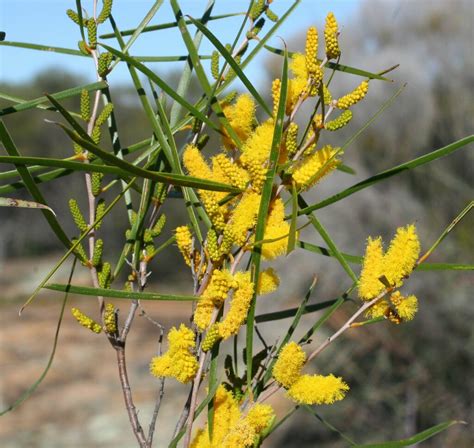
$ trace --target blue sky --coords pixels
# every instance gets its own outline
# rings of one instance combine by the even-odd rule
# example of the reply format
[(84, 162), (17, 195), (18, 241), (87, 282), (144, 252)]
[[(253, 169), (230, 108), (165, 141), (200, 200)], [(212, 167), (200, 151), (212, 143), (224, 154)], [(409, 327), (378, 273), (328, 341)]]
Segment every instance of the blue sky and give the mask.
[[(76, 49), (80, 36), (77, 26), (66, 17), (65, 12), (66, 8), (75, 8), (75, 0), (0, 0), (0, 30), (5, 31), (7, 35), (6, 40), (42, 44)], [(0, 46), (0, 80), (10, 82), (21, 82), (48, 68), (61, 67), (82, 75), (89, 81), (94, 81), (92, 62), (87, 59), (44, 52)], [(287, 38), (313, 24), (322, 23), (328, 11), (333, 11), (338, 19), (342, 28), (357, 10), (359, 0), (302, 0), (290, 19), (278, 31), (276, 35)], [(176, 29), (143, 34), (130, 51), (132, 55), (181, 55), (186, 53), (180, 34)], [(153, 0), (114, 0), (114, 16), (119, 27), (125, 29), (136, 27), (153, 4)], [(238, 17), (212, 22), (210, 29), (225, 42), (231, 42), (242, 18)], [(213, 15), (247, 10), (248, 1), (217, 0), (213, 11)], [(181, 0), (180, 4), (184, 13), (196, 17), (201, 15), (208, 0)], [(149, 24), (155, 24), (172, 21), (173, 17), (167, 0)], [(109, 77), (110, 82), (121, 83), (128, 82), (128, 72), (125, 66), (119, 66)], [(262, 60), (257, 60), (248, 69), (247, 75), (251, 78), (258, 79)], [(153, 69), (162, 73), (177, 68), (176, 63), (151, 64)], [(277, 13), (282, 13), (290, 2), (286, 0), (274, 0), (272, 7)], [(213, 46), (204, 39), (201, 49), (201, 54), (210, 54)], [(90, 12), (92, 0), (82, 0), (82, 6)], [(275, 36), (269, 45), (280, 46), (282, 42)], [(109, 24), (103, 24), (100, 33), (109, 32)], [(116, 46), (112, 39), (106, 43)]]

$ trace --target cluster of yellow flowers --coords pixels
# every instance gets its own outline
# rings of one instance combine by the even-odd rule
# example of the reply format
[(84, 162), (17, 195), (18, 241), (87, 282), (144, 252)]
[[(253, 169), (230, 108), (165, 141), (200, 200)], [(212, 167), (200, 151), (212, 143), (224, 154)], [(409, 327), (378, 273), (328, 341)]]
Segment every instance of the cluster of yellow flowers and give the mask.
[(326, 376), (320, 375), (302, 375), (301, 371), (306, 361), (306, 355), (301, 346), (294, 342), (290, 342), (283, 347), (273, 368), (272, 375), (279, 384), (287, 389), (287, 395), (296, 402), (302, 404), (330, 404), (343, 399), (349, 387), (343, 380), (331, 374)]
[[(359, 296), (362, 300), (369, 301), (384, 293), (389, 288), (398, 288), (402, 286), (404, 278), (410, 275), (416, 265), (420, 252), (420, 245), (414, 224), (398, 228), (395, 236), (391, 241), (389, 249), (384, 255), (381, 236), (372, 240), (369, 236), (359, 282)], [(379, 301), (367, 311), (367, 316), (374, 318), (385, 316), (395, 323), (405, 320), (412, 320), (418, 308), (417, 298), (413, 295), (404, 298), (399, 291), (394, 291), (388, 300), (384, 299)]]
[(183, 383), (191, 381), (195, 376), (198, 369), (198, 362), (195, 355), (192, 352), (195, 347), (195, 337), (194, 332), (181, 323), (179, 330), (173, 327), (168, 334), (167, 338), (169, 345), (168, 351), (161, 356), (157, 356), (151, 359), (150, 370), (151, 374), (157, 377), (172, 377)]
[(75, 317), (79, 324), (95, 333), (101, 333), (102, 329), (102, 326), (91, 318), (86, 315), (78, 309), (76, 308), (72, 308), (71, 311), (72, 315)]
[(198, 430), (191, 444), (191, 448), (238, 448), (252, 447), (262, 433), (272, 422), (274, 418), (274, 411), (270, 405), (257, 403), (253, 405), (245, 415), (241, 412), (238, 401), (233, 395), (231, 391), (227, 391), (223, 385), (219, 385), (216, 392), (213, 403), (214, 415), (212, 432), (210, 436), (208, 425)]

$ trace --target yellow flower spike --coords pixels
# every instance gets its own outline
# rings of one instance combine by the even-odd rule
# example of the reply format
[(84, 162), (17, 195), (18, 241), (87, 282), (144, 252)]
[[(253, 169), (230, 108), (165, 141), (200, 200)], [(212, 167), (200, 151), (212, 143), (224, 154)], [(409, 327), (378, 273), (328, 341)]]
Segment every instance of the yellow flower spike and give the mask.
[(347, 109), (362, 100), (366, 95), (368, 91), (368, 87), (369, 85), (368, 81), (364, 81), (350, 93), (338, 99), (336, 103), (336, 107), (340, 109)]
[(343, 111), (341, 115), (335, 119), (326, 123), (325, 125), (325, 129), (329, 131), (336, 131), (347, 125), (351, 120), (353, 116), (353, 114), (351, 110), (348, 109)]
[(238, 204), (235, 208), (231, 217), (224, 231), (224, 241), (228, 235), (234, 245), (241, 246), (245, 243), (247, 237), (247, 232), (255, 226), (261, 200), (261, 195), (254, 192), (250, 192), (244, 194)]
[(410, 274), (414, 269), (420, 253), (420, 243), (416, 232), (416, 228), (413, 224), (405, 227), (398, 228), (395, 236), (392, 240), (389, 248), (384, 258), (384, 273), (390, 284), (400, 286), (402, 279)]
[(79, 324), (95, 333), (101, 333), (102, 329), (102, 326), (91, 318), (86, 315), (76, 308), (72, 308), (71, 311), (72, 315), (75, 317)]
[(315, 27), (310, 27), (307, 31), (306, 39), (305, 54), (305, 59), (306, 69), (308, 73), (311, 77), (314, 77), (319, 67), (317, 60), (318, 40), (318, 33)]
[(273, 113), (274, 117), (276, 117), (278, 109), (280, 98), (281, 84), (281, 80), (277, 78), (273, 80), (272, 85), (272, 89), (273, 109)]
[(202, 348), (203, 352), (207, 352), (211, 350), (217, 341), (220, 339), (217, 324), (212, 324), (209, 328), (207, 333), (202, 343)]
[(298, 148), (297, 138), (298, 136), (298, 126), (295, 122), (291, 122), (288, 127), (288, 128), (285, 141), (285, 148), (288, 155), (288, 157), (292, 157), (296, 152)]
[(193, 320), (199, 330), (203, 331), (210, 325), (212, 314), (215, 308), (214, 302), (210, 298), (202, 297), (197, 302), (196, 309), (194, 313)]
[(272, 373), (274, 379), (280, 384), (286, 388), (290, 387), (297, 381), (301, 374), (301, 370), (306, 360), (306, 355), (301, 346), (294, 342), (290, 342), (283, 347), (279, 354), (276, 362), (274, 365)]
[(400, 292), (396, 291), (391, 295), (390, 299), (393, 304), (398, 315), (402, 320), (407, 321), (412, 320), (418, 310), (418, 301), (415, 295), (411, 295), (406, 297), (402, 296)]
[(217, 270), (217, 269), (213, 271), (211, 279), (207, 287), (202, 296), (202, 297), (209, 298), (217, 305), (219, 305), (223, 303), (227, 297), (229, 291), (234, 284), (234, 280), (232, 276), (228, 270)]
[(332, 95), (328, 88), (326, 84), (323, 84), (323, 100), (325, 105), (329, 105), (331, 103), (332, 99)]
[(237, 283), (230, 305), (229, 309), (223, 320), (218, 323), (219, 336), (223, 339), (227, 339), (231, 336), (237, 334), (241, 326), (247, 317), (248, 312), (254, 291), (254, 284), (246, 273), (237, 273), (234, 277)]
[(111, 303), (107, 303), (105, 307), (104, 318), (104, 323), (105, 331), (109, 334), (115, 334), (117, 330), (116, 318), (114, 305)]
[(281, 198), (277, 198), (271, 203), (267, 221), (267, 226), (273, 226), (278, 225), (284, 221), (285, 215), (284, 203)]
[(252, 134), (242, 147), (243, 154), (240, 158), (240, 161), (249, 174), (253, 189), (258, 192), (261, 190), (265, 179), (267, 170), (266, 166), (267, 165), (273, 139), (274, 127), (274, 123), (271, 118), (256, 128)]
[(189, 266), (191, 265), (192, 236), (190, 229), (186, 226), (178, 226), (175, 230), (176, 241), (178, 248), (181, 253), (186, 264)]
[(349, 389), (349, 386), (340, 378), (331, 374), (326, 376), (318, 375), (303, 375), (298, 378), (296, 382), (292, 385), (288, 391), (288, 396), (298, 403), (311, 405), (316, 404), (331, 404), (344, 398), (346, 393)]
[(326, 55), (328, 59), (337, 59), (340, 55), (340, 50), (338, 40), (338, 25), (334, 14), (331, 12), (327, 14), (324, 32), (325, 40), (325, 47)]
[(213, 171), (215, 167), (219, 167), (224, 175), (223, 183), (229, 183), (234, 186), (243, 190), (245, 189), (250, 179), (247, 171), (242, 168), (235, 163), (230, 160), (225, 154), (219, 154), (212, 158), (213, 166)]
[(363, 260), (362, 269), (359, 282), (359, 297), (365, 300), (371, 300), (383, 291), (385, 287), (379, 279), (383, 274), (383, 249), (381, 236), (375, 239), (368, 237), (365, 254)]
[(284, 219), (285, 214), (284, 211), (284, 204), (281, 198), (277, 198), (271, 205), (264, 233), (263, 240), (269, 241), (261, 245), (262, 255), (264, 259), (270, 260), (286, 253), (290, 228), (286, 221)]
[(292, 177), (296, 184), (297, 188), (305, 190), (310, 188), (318, 182), (324, 177), (336, 169), (341, 162), (338, 158), (333, 156), (337, 153), (337, 148), (334, 148), (330, 145), (326, 145), (315, 153), (304, 158), (292, 169)]
[(183, 163), (185, 167), (188, 171), (190, 175), (204, 179), (211, 180), (213, 178), (211, 170), (204, 158), (202, 154), (196, 146), (189, 144), (185, 149), (183, 155)]
[(273, 268), (269, 268), (260, 273), (259, 279), (258, 286), (257, 290), (259, 295), (263, 295), (271, 293), (275, 291), (279, 286), (280, 280), (276, 272)]
[[(252, 132), (255, 119), (255, 112), (256, 106), (252, 97), (248, 94), (239, 95), (234, 105), (227, 105), (223, 107), (224, 114), (228, 120), (230, 125), (234, 130), (241, 141), (244, 142), (248, 139)], [(225, 128), (221, 128), (224, 134), (223, 141), (224, 146), (228, 149), (235, 147), (233, 140), (229, 136)]]

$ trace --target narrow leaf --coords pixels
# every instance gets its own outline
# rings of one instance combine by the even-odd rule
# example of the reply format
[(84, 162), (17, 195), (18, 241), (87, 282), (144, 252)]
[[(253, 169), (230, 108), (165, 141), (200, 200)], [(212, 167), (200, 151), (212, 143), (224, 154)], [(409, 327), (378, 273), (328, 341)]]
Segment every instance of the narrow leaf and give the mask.
[(272, 112), (265, 101), (258, 92), (252, 83), (244, 73), (239, 65), (225, 47), (210, 30), (198, 21), (191, 17), (190, 19), (195, 26), (204, 34), (219, 52), (235, 72), (238, 77), (242, 82), (258, 103), (269, 116), (272, 116)]
[(55, 217), (56, 215), (53, 210), (49, 207), (43, 204), (31, 201), (21, 200), (12, 198), (8, 198), (0, 197), (0, 207), (8, 207), (27, 208), (44, 209), (50, 211)]
[[(92, 91), (99, 90), (103, 88), (107, 85), (104, 81), (100, 81), (72, 88), (52, 94), (51, 97), (57, 100), (60, 100), (75, 96), (80, 95), (82, 90)], [(7, 115), (13, 113), (30, 109), (40, 106), (43, 103), (47, 102), (48, 100), (47, 96), (43, 96), (38, 98), (18, 104), (12, 106), (8, 106), (5, 108), (0, 110), (0, 116)]]
[[(318, 232), (326, 243), (334, 256), (339, 262), (343, 268), (352, 280), (356, 283), (359, 279), (357, 277), (350, 267), (343, 255), (341, 254), (333, 240), (325, 228), (322, 224), (316, 217), (313, 213), (306, 215), (313, 226)], [(307, 207), (307, 203), (300, 194), (298, 200), (301, 207)]]
[(172, 98), (179, 103), (195, 117), (204, 122), (217, 132), (221, 132), (218, 126), (210, 120), (200, 111), (180, 96), (163, 80), (143, 64), (137, 61), (132, 57), (104, 44), (101, 44), (105, 49), (134, 67), (145, 75), (162, 89), (167, 94)]
[(426, 440), (436, 435), (450, 427), (457, 424), (466, 424), (465, 422), (461, 421), (452, 420), (441, 423), (419, 433), (409, 438), (396, 441), (375, 443), (373, 444), (356, 445), (356, 447), (361, 448), (397, 448), (411, 446), (417, 444)]
[[(170, 22), (156, 25), (148, 26), (142, 29), (142, 34), (149, 32), (162, 30), (167, 29), (174, 28), (178, 26), (178, 22), (174, 21), (175, 22)], [(231, 13), (213, 16), (211, 16), (206, 20), (211, 21), (242, 15), (244, 14), (239, 12), (237, 13)], [(132, 35), (135, 31), (135, 29), (127, 29), (129, 30), (124, 30), (120, 32), (120, 36), (125, 36)], [(108, 33), (98, 36), (102, 39), (108, 39), (116, 37), (114, 33)], [(185, 24), (192, 24), (191, 20), (187, 20)]]
[(287, 251), (287, 255), (291, 253), (294, 249), (296, 244), (297, 236), (296, 238), (297, 233), (298, 203), (298, 196), (296, 187), (293, 181), (291, 190), (292, 196), (291, 202), (292, 206), (292, 211), (290, 225), (290, 229), (289, 233)]
[[(34, 181), (31, 175), (25, 167), (18, 166), (18, 171), (23, 181), (34, 200), (47, 206), (47, 203)], [(68, 248), (71, 247), (71, 243), (69, 239), (54, 215), (45, 210), (41, 210), (50, 227), (64, 246)], [(0, 120), (0, 139), (2, 142), (5, 149), (10, 156), (19, 157), (19, 153), (9, 133), (2, 120)]]
[[(384, 77), (379, 74), (374, 73), (360, 69), (330, 61), (326, 63), (327, 67), (334, 70), (344, 72), (371, 79), (376, 79), (386, 81), (392, 81), (389, 79)], [(272, 47), (268, 45), (264, 45), (265, 49), (275, 54), (279, 55), (283, 55), (284, 51), (280, 49)], [(288, 52), (288, 56), (292, 57), (297, 53), (295, 52)]]
[(298, 213), (299, 215), (308, 214), (315, 210), (317, 210), (339, 201), (357, 192), (377, 183), (385, 180), (391, 177), (431, 162), (448, 155), (460, 149), (474, 141), (474, 135), (470, 135), (439, 149), (397, 166), (388, 170), (384, 171), (354, 185), (314, 205), (301, 209)]
[(51, 290), (64, 292), (66, 290), (73, 294), (92, 296), (96, 296), (111, 297), (121, 299), (126, 299), (156, 301), (195, 301), (197, 298), (193, 296), (162, 294), (155, 293), (133, 292), (121, 290), (98, 288), (53, 283), (48, 283), (43, 286), (43, 289), (47, 289)]
[(45, 45), (36, 44), (20, 42), (8, 41), (0, 41), (0, 46), (7, 46), (27, 49), (58, 53), (61, 54), (65, 54), (84, 57), (91, 57), (86, 55), (79, 50)]
[[(279, 102), (277, 112), (275, 119), (275, 125), (271, 149), (269, 157), (269, 165), (265, 182), (263, 186), (262, 195), (257, 221), (255, 233), (255, 241), (259, 242), (263, 240), (267, 216), (272, 194), (274, 179), (276, 174), (280, 148), (283, 132), (284, 121), (288, 82), (288, 59), (285, 55), (282, 71)], [(248, 390), (251, 390), (252, 378), (253, 339), (255, 312), (256, 292), (255, 293), (247, 316), (246, 337), (246, 352), (247, 384)], [(257, 285), (260, 273), (261, 253), (261, 243), (256, 243), (253, 248), (251, 260), (252, 264), (252, 281)]]

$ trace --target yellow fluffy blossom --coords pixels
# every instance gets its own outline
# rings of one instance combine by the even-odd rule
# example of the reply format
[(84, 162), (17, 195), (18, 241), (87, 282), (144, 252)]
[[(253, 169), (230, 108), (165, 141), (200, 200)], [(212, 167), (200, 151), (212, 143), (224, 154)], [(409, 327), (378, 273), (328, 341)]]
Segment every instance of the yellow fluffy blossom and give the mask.
[(175, 230), (176, 241), (178, 248), (181, 253), (186, 264), (190, 267), (191, 261), (192, 241), (192, 237), (190, 229), (186, 226), (178, 226)]
[[(207, 164), (198, 148), (194, 145), (188, 145), (185, 149), (183, 155), (183, 162), (190, 175), (208, 180), (218, 181), (222, 181), (224, 180), (214, 173)], [(210, 219), (218, 231), (223, 230), (225, 223), (224, 215), (226, 208), (219, 206), (218, 202), (227, 194), (224, 192), (217, 192), (206, 190), (198, 190), (205, 209), (206, 209)]]
[(213, 167), (213, 171), (216, 172), (217, 166), (221, 170), (224, 175), (224, 182), (232, 185), (243, 190), (246, 186), (249, 181), (249, 176), (247, 172), (242, 168), (235, 163), (230, 160), (226, 155), (221, 153), (216, 156), (212, 157)]
[(340, 378), (331, 374), (326, 376), (318, 375), (304, 375), (300, 376), (287, 392), (289, 397), (298, 403), (311, 405), (316, 404), (332, 404), (337, 401), (341, 400), (345, 397), (345, 393), (349, 390), (349, 386)]
[(208, 297), (201, 297), (197, 303), (196, 309), (194, 313), (193, 320), (199, 330), (203, 331), (210, 325), (212, 314), (215, 308), (215, 305), (212, 299)]
[(102, 331), (102, 329), (101, 325), (83, 313), (78, 309), (76, 308), (72, 308), (71, 311), (72, 315), (75, 317), (79, 324), (80, 324), (84, 327), (98, 334)]
[(194, 145), (189, 144), (185, 149), (183, 155), (183, 161), (184, 165), (188, 171), (192, 176), (198, 177), (203, 179), (212, 180), (212, 173), (210, 168), (204, 159), (199, 149)]
[(295, 77), (288, 80), (287, 98), (286, 105), (286, 114), (290, 115), (300, 96), (307, 93), (308, 79), (308, 73), (306, 67), (306, 57), (302, 54), (297, 53), (293, 56), (290, 64), (290, 68)]
[(255, 431), (246, 419), (242, 419), (234, 426), (224, 438), (222, 442), (219, 446), (222, 448), (243, 448), (252, 447), (254, 443), (255, 439), (257, 435)]
[(314, 76), (318, 70), (319, 66), (317, 59), (318, 41), (318, 33), (315, 27), (310, 27), (307, 31), (306, 39), (305, 54), (305, 62), (307, 71), (310, 76)]
[(219, 335), (222, 339), (226, 339), (233, 335), (237, 334), (241, 326), (247, 317), (248, 312), (254, 292), (254, 284), (248, 277), (245, 272), (239, 272), (234, 277), (236, 283), (229, 309), (223, 320), (218, 323), (218, 327)]
[(153, 357), (150, 364), (150, 371), (153, 376), (160, 377), (174, 377), (180, 382), (185, 383), (190, 382), (196, 374), (198, 369), (198, 362), (192, 351), (195, 347), (195, 336), (192, 330), (181, 324), (179, 329), (173, 327), (168, 334), (167, 338), (169, 343), (169, 348), (167, 352), (161, 356)]
[[(379, 279), (384, 277), (392, 287), (400, 287), (403, 282), (403, 278), (409, 275), (415, 267), (420, 253), (420, 245), (414, 224), (405, 226), (398, 228), (387, 252), (383, 255), (382, 241), (380, 237), (376, 239), (368, 238), (359, 284), (359, 297), (365, 300), (372, 300), (384, 291), (386, 287)], [(415, 314), (417, 305), (416, 298), (411, 298), (405, 305), (407, 310), (406, 319), (400, 315), (402, 319), (407, 320)], [(378, 317), (377, 313), (381, 315), (382, 305), (379, 305), (372, 310), (369, 310), (369, 314), (373, 317)], [(395, 299), (400, 296), (394, 294)]]
[(420, 245), (414, 224), (398, 228), (395, 236), (392, 240), (389, 248), (384, 258), (384, 273), (390, 284), (400, 286), (401, 280), (412, 272), (418, 259), (420, 252)]
[(362, 100), (366, 95), (368, 91), (368, 87), (369, 85), (368, 81), (364, 81), (350, 93), (338, 99), (336, 104), (337, 108), (342, 109), (347, 109), (358, 102)]
[(326, 55), (328, 59), (337, 59), (340, 55), (340, 50), (338, 40), (338, 25), (334, 14), (331, 12), (327, 14), (324, 32), (325, 39)]
[(251, 191), (243, 195), (242, 198), (235, 208), (229, 221), (224, 231), (224, 240), (230, 240), (234, 245), (241, 246), (247, 241), (247, 233), (255, 226), (261, 200), (261, 195)]
[(370, 236), (368, 239), (359, 282), (359, 297), (365, 300), (371, 300), (383, 291), (385, 287), (379, 279), (383, 274), (383, 249), (381, 236), (373, 240)]
[(344, 110), (337, 118), (326, 123), (324, 127), (326, 129), (330, 131), (336, 131), (347, 125), (351, 120), (353, 116), (353, 114), (351, 110)]
[(274, 417), (274, 412), (271, 406), (257, 403), (251, 408), (246, 416), (238, 421), (231, 429), (224, 439), (220, 447), (229, 448), (240, 448), (253, 446), (257, 438), (268, 426)]
[(249, 138), (242, 147), (242, 153), (240, 161), (244, 167), (249, 173), (253, 189), (258, 192), (261, 190), (266, 176), (268, 159), (270, 154), (273, 139), (274, 129), (274, 123), (271, 118), (256, 128), (252, 135)]
[(306, 58), (303, 54), (299, 53), (295, 53), (291, 59), (289, 67), (295, 78), (299, 78), (307, 80), (308, 74), (306, 63)]
[(269, 260), (273, 259), (285, 253), (288, 245), (288, 240), (290, 228), (288, 224), (284, 219), (284, 204), (281, 198), (277, 198), (272, 204), (268, 217), (263, 238), (266, 242), (261, 246), (261, 250), (263, 258)]
[(227, 297), (229, 290), (237, 284), (228, 270), (215, 270), (213, 271), (211, 279), (207, 287), (201, 296), (197, 304), (193, 319), (199, 330), (202, 331), (206, 329), (210, 324), (212, 313), (214, 309), (220, 307)]
[(104, 318), (104, 323), (105, 331), (110, 334), (114, 334), (117, 330), (115, 311), (114, 305), (111, 303), (107, 303), (105, 307)]
[(292, 177), (296, 184), (297, 188), (302, 189), (308, 189), (318, 182), (325, 176), (332, 172), (340, 164), (340, 160), (335, 156), (337, 149), (330, 146), (331, 145), (326, 145), (315, 153), (304, 158), (293, 168)]
[(263, 295), (268, 294), (275, 291), (279, 286), (280, 280), (276, 272), (273, 268), (269, 268), (260, 273), (257, 290), (259, 295)]
[(282, 222), (276, 225), (270, 226), (266, 226), (264, 234), (264, 241), (266, 241), (261, 247), (262, 257), (266, 260), (272, 260), (280, 256), (285, 254), (288, 246), (288, 242), (290, 227), (287, 222)]
[(246, 417), (249, 423), (254, 429), (258, 433), (260, 433), (268, 427), (275, 415), (273, 409), (270, 405), (257, 403), (250, 409)]
[[(245, 142), (252, 132), (255, 119), (255, 102), (249, 94), (241, 94), (233, 105), (227, 105), (223, 107), (224, 114), (228, 120), (230, 125), (236, 133), (242, 143)], [(235, 147), (235, 145), (225, 129), (224, 127), (222, 130), (224, 134), (223, 141), (224, 146), (228, 149)]]
[(413, 319), (418, 309), (418, 301), (415, 295), (411, 295), (406, 297), (401, 295), (401, 294), (398, 290), (391, 295), (390, 299), (393, 304), (398, 315), (403, 321), (408, 321)]
[(306, 355), (301, 346), (294, 342), (290, 342), (283, 347), (278, 356), (277, 360), (274, 365), (272, 373), (273, 376), (277, 382), (286, 388), (290, 387), (297, 381), (300, 376), (302, 368), (306, 360)]
[(233, 396), (231, 392), (226, 390), (222, 384), (218, 386), (213, 402), (214, 416), (212, 431), (212, 445), (209, 438), (208, 425), (198, 431), (191, 445), (191, 448), (215, 448), (220, 447), (224, 439), (231, 429), (239, 421), (241, 414), (237, 400)]

